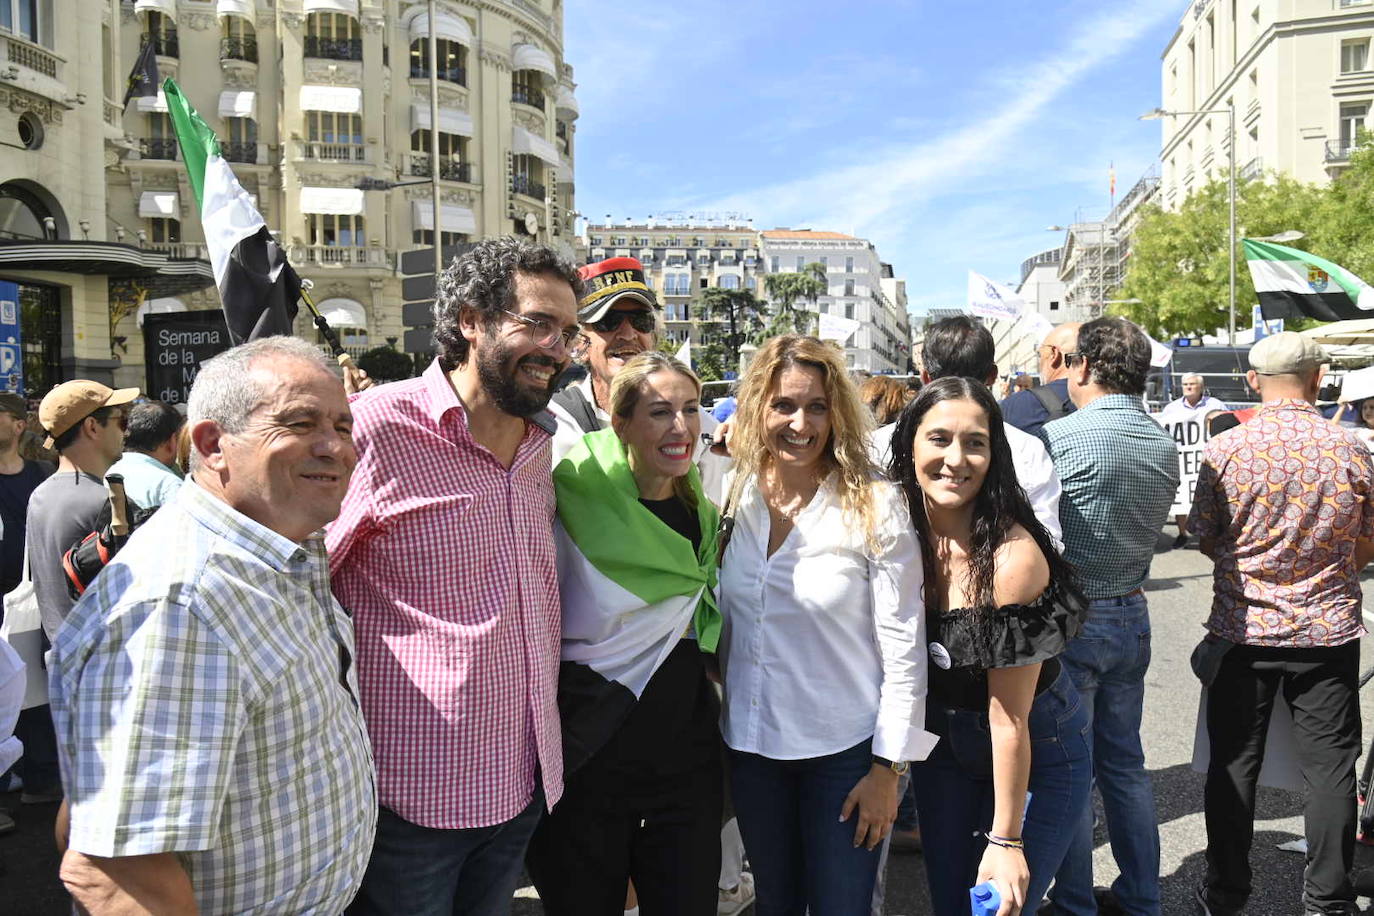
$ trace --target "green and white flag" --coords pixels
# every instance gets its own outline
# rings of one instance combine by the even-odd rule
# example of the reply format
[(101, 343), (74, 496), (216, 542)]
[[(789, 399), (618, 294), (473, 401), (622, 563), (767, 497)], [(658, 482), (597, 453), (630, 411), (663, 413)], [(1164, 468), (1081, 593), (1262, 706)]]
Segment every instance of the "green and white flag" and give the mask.
[(622, 444), (610, 428), (585, 434), (553, 471), (557, 508), (555, 538), (562, 609), (562, 632), (559, 701), (566, 769), (570, 773), (596, 753), (624, 722), (651, 678), (689, 631), (703, 652), (715, 652), (722, 620), (715, 600), (717, 511), (702, 491), (695, 465), (687, 478), (695, 496), (701, 546), (697, 549), (643, 505)]
[(1308, 252), (1268, 242), (1244, 239), (1243, 247), (1264, 319), (1308, 317), (1324, 322), (1374, 317), (1374, 290), (1360, 278), (1340, 266)]
[(229, 332), (235, 343), (277, 334), (291, 335), (300, 295), (300, 279), (273, 238), (248, 193), (241, 186), (223, 157), (215, 134), (185, 98), (176, 82), (169, 78), (163, 84), (170, 115), (202, 221), (207, 246)]

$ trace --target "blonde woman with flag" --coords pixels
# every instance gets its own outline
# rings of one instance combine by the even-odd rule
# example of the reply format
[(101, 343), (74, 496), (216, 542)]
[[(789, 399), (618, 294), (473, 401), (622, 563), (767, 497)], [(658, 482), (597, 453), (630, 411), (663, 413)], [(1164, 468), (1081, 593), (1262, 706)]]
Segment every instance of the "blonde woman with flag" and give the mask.
[(714, 916), (717, 906), (723, 781), (716, 695), (707, 677), (706, 655), (715, 651), (721, 624), (715, 600), (717, 511), (704, 494), (692, 454), (700, 435), (700, 381), (685, 364), (661, 352), (647, 351), (629, 360), (610, 385), (611, 428), (586, 434), (553, 470), (558, 514), (555, 530), (563, 621), (559, 694), (566, 776), (564, 797), (536, 830), (527, 860), (546, 912), (554, 916), (622, 916), (627, 878), (635, 883), (643, 916)]
[(924, 729), (926, 670), (921, 558), (901, 491), (880, 477), (868, 455), (873, 421), (846, 369), (842, 350), (811, 337), (788, 335), (772, 339), (759, 350), (742, 379), (730, 446), (737, 472), (725, 511), (733, 520), (721, 567), (721, 659), (724, 678), (723, 738), (730, 749), (731, 795), (754, 873), (759, 916), (811, 913), (829, 916), (868, 916), (883, 841), (896, 817), (898, 777), (930, 752), (936, 739)]

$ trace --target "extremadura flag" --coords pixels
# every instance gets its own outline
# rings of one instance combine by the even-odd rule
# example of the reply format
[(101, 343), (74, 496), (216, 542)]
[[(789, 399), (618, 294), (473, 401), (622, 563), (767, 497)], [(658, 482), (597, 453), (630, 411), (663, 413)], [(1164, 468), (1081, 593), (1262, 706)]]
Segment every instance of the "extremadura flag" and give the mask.
[(1268, 242), (1244, 239), (1243, 247), (1264, 319), (1308, 317), (1324, 322), (1374, 317), (1374, 289), (1349, 271), (1314, 254)]

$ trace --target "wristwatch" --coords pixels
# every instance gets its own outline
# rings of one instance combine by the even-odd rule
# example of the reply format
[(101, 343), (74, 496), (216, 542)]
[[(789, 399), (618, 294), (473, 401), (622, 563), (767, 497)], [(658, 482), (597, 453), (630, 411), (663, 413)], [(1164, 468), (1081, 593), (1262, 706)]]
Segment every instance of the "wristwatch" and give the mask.
[(911, 764), (907, 761), (892, 761), (874, 754), (873, 762), (883, 767), (889, 768), (899, 776), (907, 774)]

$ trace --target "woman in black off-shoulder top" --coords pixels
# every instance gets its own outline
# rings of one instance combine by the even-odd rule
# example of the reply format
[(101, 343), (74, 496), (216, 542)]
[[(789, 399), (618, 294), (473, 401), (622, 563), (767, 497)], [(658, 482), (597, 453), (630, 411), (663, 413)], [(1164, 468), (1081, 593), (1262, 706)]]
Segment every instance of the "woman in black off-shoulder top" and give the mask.
[(1004, 902), (998, 914), (1034, 913), (1060, 864), (1089, 797), (1092, 777), (1088, 714), (1057, 657), (1080, 627), (1087, 605), (1074, 586), (1072, 569), (1061, 559), (1018, 484), (998, 405), (983, 384), (963, 378), (944, 378), (926, 386), (902, 414), (893, 435), (890, 474), (903, 487), (921, 543), (926, 575), (927, 636), (930, 659), (926, 727), (942, 739), (927, 760), (911, 766), (933, 906), (936, 916), (961, 916), (969, 912), (969, 887), (994, 879)]

